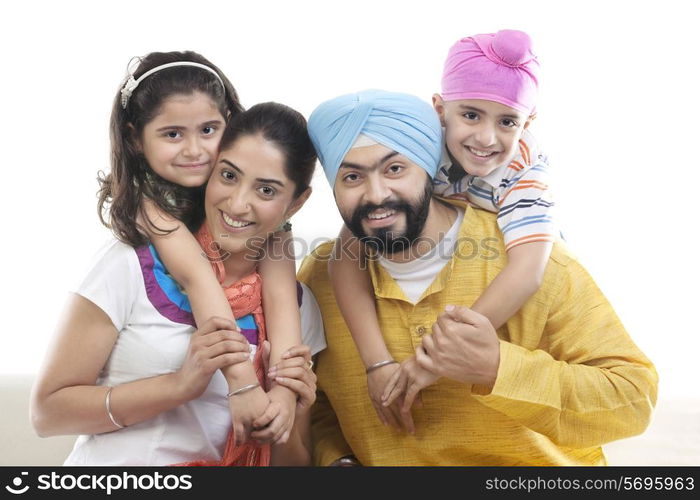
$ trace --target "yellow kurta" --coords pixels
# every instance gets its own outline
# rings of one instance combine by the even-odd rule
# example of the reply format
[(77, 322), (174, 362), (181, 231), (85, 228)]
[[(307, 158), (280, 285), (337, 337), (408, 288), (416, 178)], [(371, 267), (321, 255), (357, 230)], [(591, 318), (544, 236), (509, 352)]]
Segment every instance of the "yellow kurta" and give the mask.
[[(319, 396), (313, 412), (314, 461), (325, 466), (343, 455), (354, 454), (363, 465), (605, 465), (601, 444), (637, 434), (647, 427), (656, 398), (658, 377), (652, 364), (634, 344), (606, 299), (583, 267), (557, 242), (554, 246), (541, 288), (498, 332), (500, 340), (500, 364), (495, 385), (490, 395), (478, 395), (479, 389), (444, 378), (422, 391), (423, 407), (412, 410), (417, 432), (412, 436), (381, 424), (369, 399), (363, 364), (338, 308), (327, 273), (327, 259), (334, 243), (323, 244), (303, 262), (298, 278), (310, 286), (321, 308), (328, 348), (319, 354), (317, 365)], [(401, 289), (385, 270), (375, 262), (370, 264), (380, 324), (388, 349), (398, 362), (414, 354), (423, 334), (429, 334), (438, 314), (449, 304), (470, 306), (508, 261), (494, 214), (453, 201), (449, 202), (467, 209), (454, 256), (415, 305), (409, 303)]]

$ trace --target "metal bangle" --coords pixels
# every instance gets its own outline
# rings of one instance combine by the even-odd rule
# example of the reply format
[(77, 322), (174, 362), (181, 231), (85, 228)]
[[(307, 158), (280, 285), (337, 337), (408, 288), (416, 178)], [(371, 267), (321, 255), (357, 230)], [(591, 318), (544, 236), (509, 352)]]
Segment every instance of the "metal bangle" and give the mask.
[(360, 466), (360, 464), (357, 460), (354, 455), (349, 455), (340, 458), (331, 464), (331, 466), (343, 467), (352, 466)]
[(394, 364), (398, 363), (398, 362), (392, 359), (388, 360), (384, 360), (373, 364), (366, 368), (366, 374), (368, 374), (377, 369), (390, 364)]
[(109, 388), (106, 394), (105, 401), (105, 405), (108, 416), (112, 423), (119, 429), (127, 427), (118, 423), (115, 419), (111, 411), (111, 406), (110, 404), (113, 387), (109, 387)]
[(227, 394), (227, 397), (231, 397), (237, 395), (245, 393), (258, 387), (260, 387), (260, 383), (255, 382), (257, 383), (246, 385)]

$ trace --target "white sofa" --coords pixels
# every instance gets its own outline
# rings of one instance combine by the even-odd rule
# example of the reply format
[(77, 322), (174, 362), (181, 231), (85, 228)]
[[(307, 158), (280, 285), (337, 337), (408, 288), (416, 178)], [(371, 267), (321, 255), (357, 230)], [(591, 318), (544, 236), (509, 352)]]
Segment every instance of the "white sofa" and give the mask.
[[(661, 400), (657, 406), (652, 423), (645, 433), (640, 436), (608, 444), (605, 448), (610, 465), (700, 465), (700, 397), (681, 400)], [(54, 466), (62, 464), (65, 458), (72, 448), (75, 436), (67, 436), (40, 438), (36, 435), (29, 421), (29, 396), (33, 376), (11, 376), (0, 376), (0, 399), (2, 409), (0, 413), (0, 465)]]
[(0, 380), (0, 399), (2, 406), (0, 413), (0, 465), (27, 465), (36, 466), (45, 465), (50, 466), (61, 465), (72, 448), (76, 436), (64, 436), (45, 438), (38, 437), (32, 428), (29, 418), (29, 397), (33, 377), (26, 375), (1, 375)]

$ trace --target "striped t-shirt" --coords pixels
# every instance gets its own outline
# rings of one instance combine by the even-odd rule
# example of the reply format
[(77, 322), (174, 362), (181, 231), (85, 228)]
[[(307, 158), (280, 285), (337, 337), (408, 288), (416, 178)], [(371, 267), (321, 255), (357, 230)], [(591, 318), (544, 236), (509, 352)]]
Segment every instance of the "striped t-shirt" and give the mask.
[(434, 193), (445, 197), (467, 200), (472, 204), (498, 214), (497, 219), (500, 230), (503, 234), (506, 250), (521, 244), (540, 241), (554, 241), (559, 233), (555, 225), (553, 215), (554, 202), (549, 188), (548, 173), (548, 162), (546, 156), (537, 150), (533, 135), (526, 129), (520, 139), (518, 152), (509, 163), (496, 169), (487, 176), (479, 177), (468, 174), (452, 184), (447, 177), (452, 163), (445, 147), (438, 171), (434, 179)]

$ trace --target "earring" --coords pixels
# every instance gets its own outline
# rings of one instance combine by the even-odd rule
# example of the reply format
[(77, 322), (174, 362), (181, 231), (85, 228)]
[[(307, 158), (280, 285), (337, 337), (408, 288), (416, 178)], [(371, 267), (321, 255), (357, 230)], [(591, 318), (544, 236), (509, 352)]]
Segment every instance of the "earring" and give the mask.
[(292, 229), (292, 225), (290, 221), (286, 220), (284, 223), (280, 224), (281, 225), (277, 228), (276, 232), (290, 232)]

